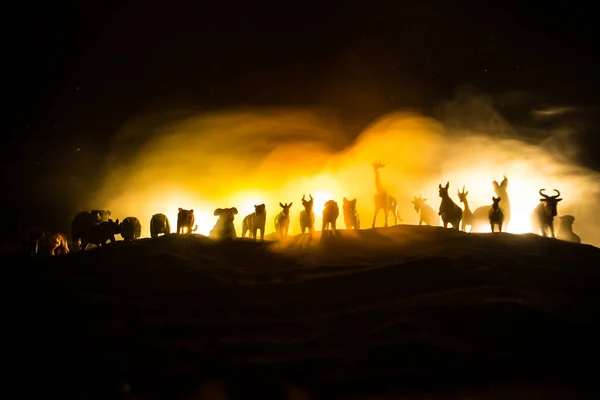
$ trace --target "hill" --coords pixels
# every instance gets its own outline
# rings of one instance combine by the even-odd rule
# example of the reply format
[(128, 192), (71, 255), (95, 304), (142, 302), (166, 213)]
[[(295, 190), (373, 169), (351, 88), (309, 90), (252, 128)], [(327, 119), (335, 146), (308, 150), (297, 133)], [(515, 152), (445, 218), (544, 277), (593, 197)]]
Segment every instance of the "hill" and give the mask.
[(413, 393), (423, 390), (474, 390), (482, 385), (512, 385), (537, 382), (555, 396), (563, 386), (580, 391), (593, 378), (599, 354), (600, 249), (526, 234), (468, 234), (436, 227), (405, 225), (357, 231), (338, 231), (338, 236), (316, 234), (291, 236), (284, 243), (248, 241), (216, 242), (200, 235), (182, 236), (174, 235), (114, 245), (41, 260), (26, 260), (4, 255), (5, 308), (5, 362), (11, 366), (12, 389), (27, 393), (61, 393), (61, 397), (94, 391), (104, 393), (98, 398), (114, 398), (125, 381), (142, 397), (173, 398), (194, 392), (204, 380), (221, 379), (246, 394), (238, 398), (288, 398), (274, 392), (283, 387), (298, 386), (315, 398), (365, 393)]

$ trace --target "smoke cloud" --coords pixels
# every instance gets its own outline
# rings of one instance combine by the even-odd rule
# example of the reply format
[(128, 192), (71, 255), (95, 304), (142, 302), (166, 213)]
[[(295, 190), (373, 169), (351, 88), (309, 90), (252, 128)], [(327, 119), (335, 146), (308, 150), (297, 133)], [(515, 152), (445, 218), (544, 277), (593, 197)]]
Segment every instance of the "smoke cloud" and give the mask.
[[(397, 112), (382, 116), (368, 126), (353, 140), (349, 140), (333, 116), (319, 110), (273, 108), (235, 110), (195, 115), (168, 114), (134, 121), (115, 136), (108, 164), (109, 170), (100, 189), (83, 209), (101, 208), (110, 209), (114, 218), (138, 217), (142, 223), (143, 236), (149, 236), (149, 220), (154, 213), (165, 213), (175, 227), (178, 207), (194, 210), (199, 233), (207, 235), (215, 223), (214, 208), (237, 206), (236, 228), (240, 236), (243, 217), (254, 211), (254, 204), (266, 203), (267, 212), (266, 234), (274, 231), (273, 219), (280, 210), (279, 202), (292, 202), (290, 234), (300, 233), (301, 196), (311, 194), (315, 199), (315, 228), (320, 231), (322, 206), (329, 198), (338, 201), (341, 210), (343, 198), (356, 199), (362, 227), (370, 227), (373, 219), (375, 186), (372, 163), (379, 160), (385, 164), (379, 175), (389, 194), (397, 198), (402, 224), (417, 224), (419, 219), (410, 201), (421, 194), (434, 209), (439, 208), (438, 184), (450, 183), (450, 193), (454, 201), (461, 206), (455, 191), (466, 186), (471, 210), (491, 204), (493, 193), (492, 181), (508, 176), (511, 211), (510, 233), (530, 232), (530, 214), (539, 201), (538, 189), (559, 189), (564, 200), (559, 205), (559, 215), (575, 215), (574, 230), (584, 242), (600, 246), (600, 230), (596, 211), (600, 194), (600, 174), (577, 165), (575, 158), (577, 153), (570, 145), (568, 130), (546, 131), (546, 140), (536, 142), (521, 136), (518, 128), (511, 126), (483, 98), (475, 99), (466, 95), (438, 108), (436, 119), (410, 112)], [(536, 115), (548, 116), (568, 111), (564, 109), (536, 110)], [(380, 214), (377, 225), (382, 226), (383, 218)], [(344, 227), (341, 215), (338, 225)]]

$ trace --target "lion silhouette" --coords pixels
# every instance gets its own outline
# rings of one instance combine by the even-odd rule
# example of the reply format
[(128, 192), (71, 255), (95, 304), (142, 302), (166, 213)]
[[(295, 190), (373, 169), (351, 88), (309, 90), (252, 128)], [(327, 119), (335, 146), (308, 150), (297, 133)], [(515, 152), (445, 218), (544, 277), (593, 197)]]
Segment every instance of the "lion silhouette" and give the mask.
[(249, 237), (255, 240), (257, 239), (257, 231), (260, 230), (260, 240), (263, 241), (264, 237), (266, 222), (266, 207), (264, 203), (259, 205), (254, 205), (255, 212), (248, 215), (243, 219), (242, 224), (242, 237), (245, 237), (246, 233), (249, 232)]
[[(198, 227), (197, 225), (194, 225), (195, 217), (193, 213), (194, 209), (187, 210), (180, 208), (178, 209), (177, 228), (177, 234), (189, 233), (190, 234), (196, 231)], [(194, 226), (194, 228), (191, 227)]]

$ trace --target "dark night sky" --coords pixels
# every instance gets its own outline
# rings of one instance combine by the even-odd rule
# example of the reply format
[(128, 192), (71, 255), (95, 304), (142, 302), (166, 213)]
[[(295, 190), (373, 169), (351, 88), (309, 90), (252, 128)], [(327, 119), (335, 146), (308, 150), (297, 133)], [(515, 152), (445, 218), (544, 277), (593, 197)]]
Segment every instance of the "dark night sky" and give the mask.
[[(323, 105), (337, 111), (355, 134), (372, 118), (397, 107), (418, 107), (427, 110), (452, 96), (457, 87), (468, 83), (493, 96), (512, 91), (535, 93), (544, 104), (599, 105), (597, 38), (593, 25), (596, 21), (593, 2), (518, 1), (357, 1), (314, 2), (287, 1), (207, 2), (126, 1), (113, 4), (101, 1), (16, 3), (2, 9), (4, 78), (2, 131), (4, 184), (14, 196), (3, 196), (6, 205), (23, 204), (23, 197), (38, 196), (35, 183), (67, 174), (82, 191), (96, 184), (111, 135), (134, 116), (162, 109), (184, 108), (198, 110), (246, 105)], [(586, 161), (591, 167), (600, 168), (597, 150), (589, 150)], [(599, 144), (593, 128), (584, 139), (586, 148)], [(78, 161), (73, 151), (75, 147), (90, 149), (86, 158)]]

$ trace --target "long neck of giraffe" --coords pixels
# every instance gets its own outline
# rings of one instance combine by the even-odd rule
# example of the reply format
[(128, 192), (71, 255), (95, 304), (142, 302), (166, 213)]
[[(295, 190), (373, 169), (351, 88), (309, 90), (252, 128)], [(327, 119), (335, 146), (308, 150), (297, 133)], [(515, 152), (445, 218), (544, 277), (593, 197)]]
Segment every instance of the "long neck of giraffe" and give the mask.
[(464, 202), (463, 202), (465, 207), (465, 211), (470, 211), (468, 201), (466, 197), (465, 196)]
[(385, 193), (385, 190), (381, 183), (379, 170), (376, 170), (375, 173), (375, 183), (376, 189), (379, 194)]

